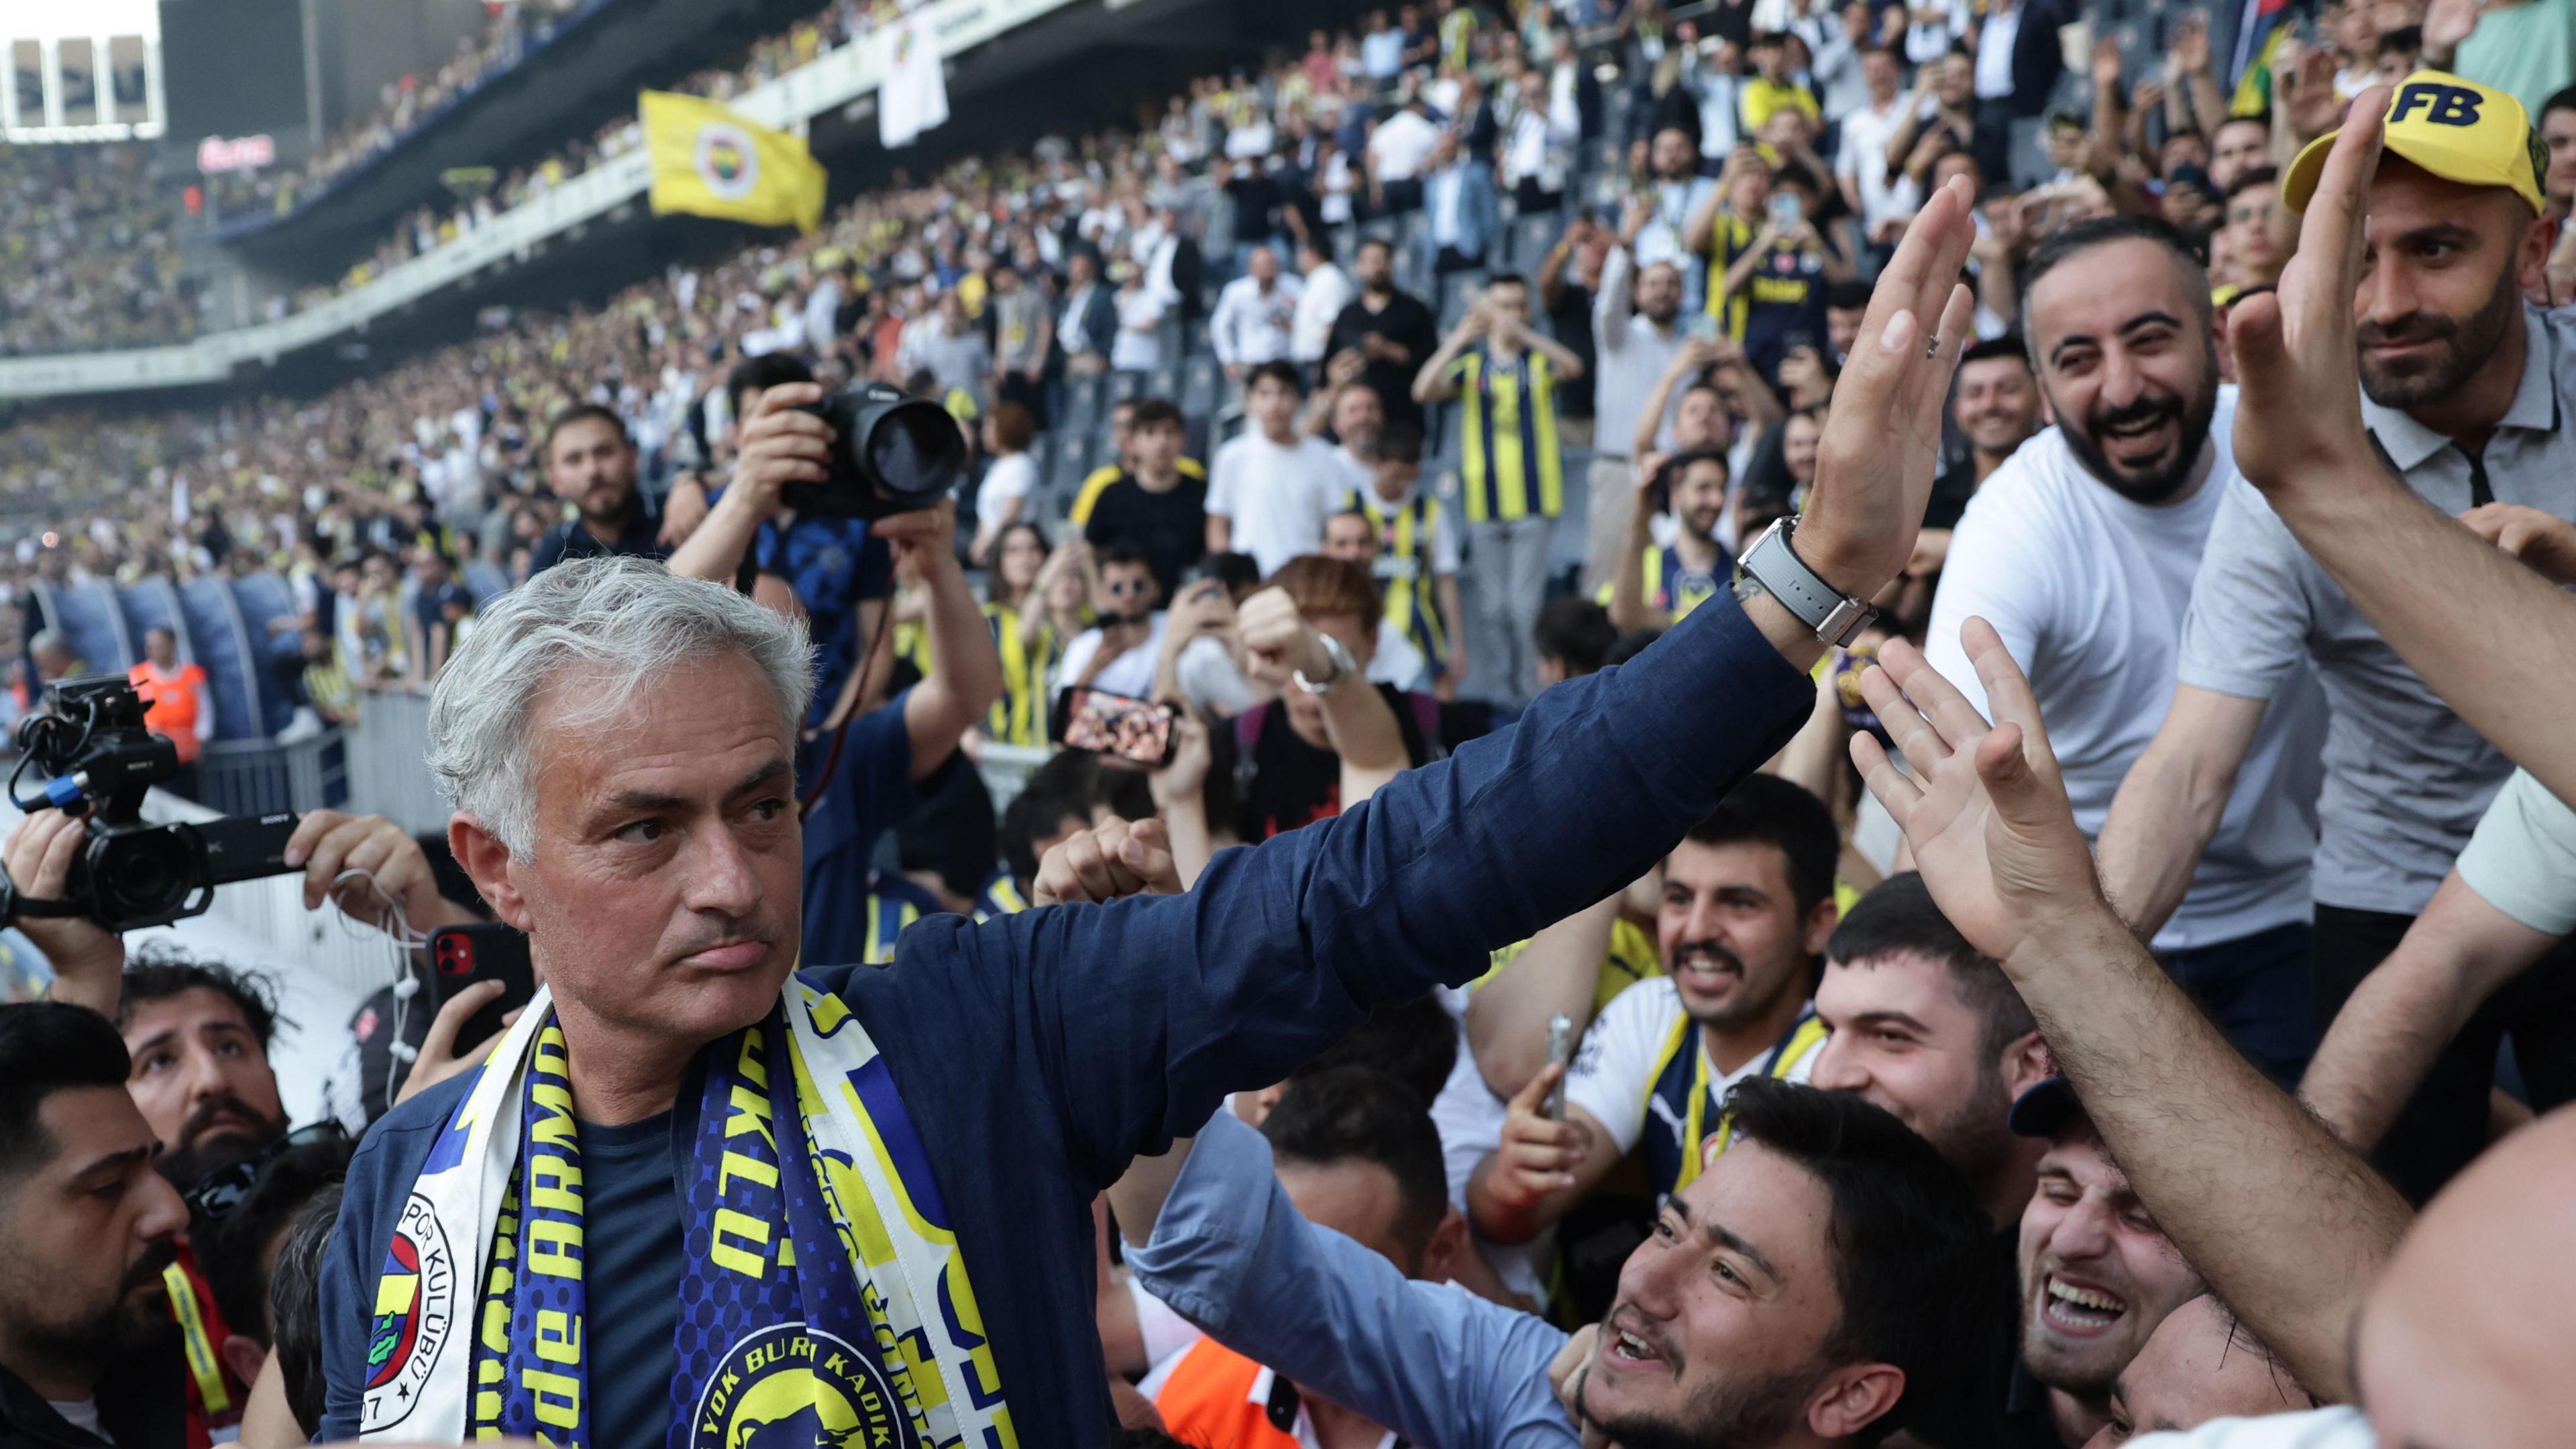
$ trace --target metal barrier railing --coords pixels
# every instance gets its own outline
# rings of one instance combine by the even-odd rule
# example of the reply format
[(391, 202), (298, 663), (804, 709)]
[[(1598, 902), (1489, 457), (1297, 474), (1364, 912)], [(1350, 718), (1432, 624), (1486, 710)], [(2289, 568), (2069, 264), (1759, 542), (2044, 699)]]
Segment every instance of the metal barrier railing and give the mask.
[(339, 730), (329, 730), (288, 744), (269, 741), (219, 741), (206, 745), (198, 761), (197, 801), (216, 814), (256, 815), (344, 806), (350, 798), (345, 743)]
[(421, 695), (386, 693), (366, 696), (359, 722), (345, 731), (349, 806), (358, 812), (383, 814), (412, 834), (445, 832), (450, 812), (426, 763), (429, 699)]

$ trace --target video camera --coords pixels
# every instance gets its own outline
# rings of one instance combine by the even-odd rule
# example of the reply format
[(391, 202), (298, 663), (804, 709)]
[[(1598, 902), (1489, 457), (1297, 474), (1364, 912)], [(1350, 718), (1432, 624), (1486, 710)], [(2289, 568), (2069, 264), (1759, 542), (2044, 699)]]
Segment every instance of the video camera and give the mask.
[[(162, 824), (144, 823), (138, 813), (148, 787), (173, 777), (180, 768), (175, 745), (145, 728), (145, 706), (129, 680), (107, 674), (62, 679), (46, 685), (40, 709), (20, 722), (15, 736), (23, 757), (9, 779), (10, 798), (23, 813), (56, 808), (89, 816), (88, 839), (73, 865), (61, 900), (32, 899), (0, 880), (0, 926), (23, 917), (83, 917), (114, 933), (169, 923), (207, 911), (216, 886), (292, 872), (282, 856), (299, 820), (293, 813)], [(31, 765), (51, 777), (42, 799), (20, 799), (17, 783)]]

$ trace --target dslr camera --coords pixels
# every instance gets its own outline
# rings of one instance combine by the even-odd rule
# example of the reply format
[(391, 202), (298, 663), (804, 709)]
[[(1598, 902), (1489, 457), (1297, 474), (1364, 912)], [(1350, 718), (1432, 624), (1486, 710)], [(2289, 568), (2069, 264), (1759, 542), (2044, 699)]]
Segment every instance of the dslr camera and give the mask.
[(931, 507), (962, 480), (968, 460), (967, 445), (956, 420), (943, 408), (883, 383), (865, 382), (830, 395), (804, 410), (823, 418), (837, 433), (826, 482), (788, 484), (782, 491), (782, 502), (799, 513), (871, 520)]
[[(139, 809), (148, 787), (173, 777), (180, 766), (174, 744), (144, 727), (145, 707), (130, 681), (110, 674), (61, 679), (46, 685), (40, 709), (20, 722), (15, 736), (23, 756), (10, 778), (10, 800), (26, 813), (52, 807), (88, 815), (88, 839), (71, 866), (64, 898), (50, 901), (29, 898), (0, 881), (0, 925), (21, 917), (83, 917), (114, 933), (164, 924), (205, 912), (217, 886), (293, 872), (282, 857), (299, 819), (292, 813), (161, 824), (145, 823)], [(31, 765), (51, 778), (41, 799), (20, 799), (17, 783)]]

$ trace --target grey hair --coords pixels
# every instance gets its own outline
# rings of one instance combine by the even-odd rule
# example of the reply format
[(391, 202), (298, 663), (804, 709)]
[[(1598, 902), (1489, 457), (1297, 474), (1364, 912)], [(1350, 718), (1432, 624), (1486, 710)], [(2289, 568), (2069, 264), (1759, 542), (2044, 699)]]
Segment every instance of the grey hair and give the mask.
[(28, 639), (28, 649), (31, 654), (42, 653), (59, 653), (69, 655), (70, 649), (66, 636), (57, 629), (47, 628), (36, 632)]
[(548, 715), (548, 729), (580, 729), (600, 721), (625, 703), (639, 684), (684, 665), (735, 654), (748, 656), (771, 682), (789, 735), (802, 724), (815, 684), (806, 628), (722, 584), (674, 576), (658, 561), (604, 556), (561, 563), (487, 604), (435, 683), (430, 705), (428, 762), (452, 808), (471, 816), (516, 858), (529, 859), (533, 851), (535, 786), (530, 735), (539, 703), (567, 670), (586, 670), (598, 675), (575, 702)]

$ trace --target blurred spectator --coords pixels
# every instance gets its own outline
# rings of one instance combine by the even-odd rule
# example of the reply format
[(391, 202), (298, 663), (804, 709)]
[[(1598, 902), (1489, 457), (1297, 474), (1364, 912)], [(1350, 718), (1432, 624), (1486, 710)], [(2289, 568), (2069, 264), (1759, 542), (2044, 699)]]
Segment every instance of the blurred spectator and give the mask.
[(1330, 445), (1295, 429), (1303, 389), (1293, 364), (1276, 359), (1262, 361), (1249, 370), (1246, 399), (1253, 426), (1217, 449), (1207, 494), (1208, 553), (1248, 552), (1265, 575), (1273, 574), (1292, 557), (1313, 552), (1322, 546), (1325, 516), (1334, 508), (1334, 491), (1344, 475)]
[(1441, 341), (1432, 311), (1419, 299), (1397, 288), (1393, 276), (1393, 246), (1375, 237), (1364, 239), (1356, 250), (1354, 274), (1360, 289), (1358, 298), (1344, 308), (1332, 326), (1327, 345), (1328, 358), (1337, 361), (1348, 353), (1363, 359), (1359, 378), (1379, 397), (1388, 420), (1402, 419), (1420, 427), (1424, 409), (1413, 393), (1414, 376)]

